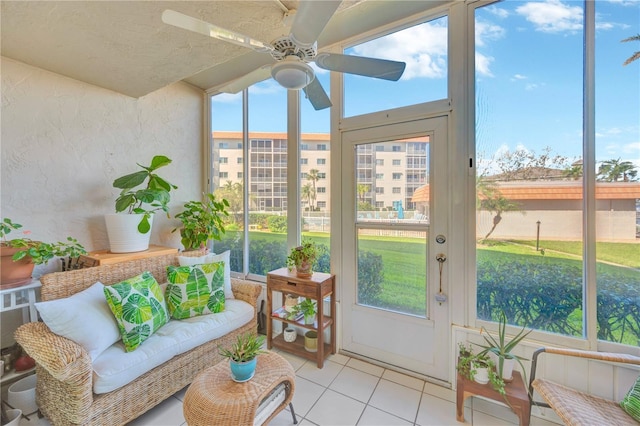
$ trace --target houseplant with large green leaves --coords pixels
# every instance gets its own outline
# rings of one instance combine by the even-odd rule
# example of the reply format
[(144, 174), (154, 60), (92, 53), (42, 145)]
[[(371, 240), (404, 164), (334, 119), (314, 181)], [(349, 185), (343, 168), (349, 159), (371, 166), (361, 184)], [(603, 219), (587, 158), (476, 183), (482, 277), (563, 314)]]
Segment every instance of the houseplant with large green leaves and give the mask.
[[(0, 252), (2, 260), (0, 274), (0, 288), (11, 288), (29, 283), (35, 265), (45, 264), (55, 257), (67, 257), (76, 258), (87, 252), (84, 248), (75, 238), (67, 237), (66, 241), (50, 243), (35, 240), (25, 237), (8, 240), (7, 235), (13, 231), (19, 231), (23, 226), (5, 217), (0, 224)], [(23, 231), (23, 235), (29, 235), (31, 231)]]
[(174, 216), (182, 222), (182, 227), (173, 229), (172, 233), (179, 229), (181, 237), (181, 242), (186, 250), (194, 250), (204, 248), (209, 240), (221, 240), (222, 236), (225, 232), (224, 223), (224, 218), (229, 216), (228, 210), (229, 202), (225, 199), (217, 200), (214, 194), (208, 193), (203, 195), (203, 201), (190, 201), (184, 204), (184, 210)]
[(169, 216), (170, 191), (178, 187), (158, 175), (157, 170), (170, 164), (172, 160), (162, 155), (153, 156), (150, 166), (144, 166), (137, 163), (141, 170), (125, 175), (114, 180), (113, 186), (121, 190), (120, 194), (115, 202), (116, 215), (105, 215), (110, 244), (112, 252), (119, 253), (140, 251), (148, 249), (153, 213), (162, 210)]

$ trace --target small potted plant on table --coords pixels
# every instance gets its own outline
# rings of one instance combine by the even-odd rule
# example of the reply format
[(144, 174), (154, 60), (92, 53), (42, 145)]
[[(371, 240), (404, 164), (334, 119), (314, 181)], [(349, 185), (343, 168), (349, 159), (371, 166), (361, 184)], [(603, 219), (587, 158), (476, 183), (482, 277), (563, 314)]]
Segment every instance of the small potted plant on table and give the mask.
[(302, 313), (304, 317), (304, 321), (306, 325), (313, 324), (315, 320), (316, 310), (316, 306), (313, 300), (309, 298), (305, 298), (305, 299), (294, 307), (293, 314), (294, 317), (300, 313)]
[(238, 336), (236, 341), (230, 349), (224, 348), (219, 348), (219, 353), (224, 357), (229, 358), (232, 379), (237, 382), (245, 382), (249, 380), (254, 376), (257, 363), (257, 355), (267, 352), (262, 349), (264, 341), (264, 337), (260, 335), (256, 335), (251, 333), (247, 333)]
[[(21, 229), (23, 225), (13, 222), (8, 218), (4, 218), (0, 225), (0, 251), (2, 262), (0, 272), (0, 289), (12, 288), (22, 286), (30, 281), (35, 265), (45, 264), (55, 257), (69, 256), (74, 259), (87, 252), (84, 248), (76, 239), (68, 236), (65, 242), (48, 243), (40, 241), (35, 241), (28, 238), (18, 238), (7, 241), (6, 236), (12, 231)], [(30, 234), (26, 230), (24, 234)]]
[(470, 346), (460, 343), (459, 348), (458, 360), (456, 369), (460, 375), (467, 379), (482, 384), (490, 383), (494, 390), (495, 390), (503, 396), (506, 396), (505, 383), (497, 373), (495, 369), (495, 365), (491, 359), (484, 353), (475, 354)]
[(302, 245), (297, 247), (292, 248), (287, 258), (287, 265), (290, 272), (295, 268), (297, 277), (308, 278), (312, 276), (313, 272), (313, 266), (319, 254), (316, 244), (313, 241), (307, 240), (302, 242)]

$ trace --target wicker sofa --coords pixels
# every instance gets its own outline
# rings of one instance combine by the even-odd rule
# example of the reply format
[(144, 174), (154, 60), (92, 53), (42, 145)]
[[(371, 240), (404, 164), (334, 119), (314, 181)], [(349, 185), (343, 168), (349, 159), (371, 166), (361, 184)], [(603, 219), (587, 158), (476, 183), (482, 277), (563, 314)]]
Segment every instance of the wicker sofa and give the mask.
[[(234, 297), (248, 303), (253, 307), (253, 319), (225, 335), (195, 347), (170, 359), (119, 388), (106, 393), (94, 394), (92, 361), (84, 347), (68, 339), (54, 333), (42, 322), (27, 323), (16, 329), (15, 339), (36, 362), (37, 385), (36, 398), (41, 413), (55, 425), (119, 425), (129, 422), (191, 383), (198, 373), (222, 360), (217, 347), (230, 345), (240, 333), (257, 332), (257, 300), (261, 290), (261, 284), (231, 278)], [(146, 271), (151, 272), (159, 283), (166, 282), (167, 265), (178, 265), (177, 255), (166, 255), (152, 258), (65, 272), (47, 274), (41, 277), (41, 298), (43, 302), (68, 297), (88, 288), (98, 281), (106, 285), (111, 285)], [(196, 257), (200, 252), (183, 253)]]
[[(640, 365), (640, 357), (624, 354), (548, 347), (544, 347), (535, 351), (532, 360), (532, 365), (529, 388), (530, 398), (535, 405), (553, 409), (566, 425), (576, 426), (581, 425), (632, 425), (638, 423), (622, 409), (619, 402), (599, 397), (547, 379), (536, 377), (539, 357), (544, 354), (548, 354), (577, 359), (601, 361), (612, 365), (623, 364)], [(541, 395), (545, 402), (533, 400), (534, 391)]]

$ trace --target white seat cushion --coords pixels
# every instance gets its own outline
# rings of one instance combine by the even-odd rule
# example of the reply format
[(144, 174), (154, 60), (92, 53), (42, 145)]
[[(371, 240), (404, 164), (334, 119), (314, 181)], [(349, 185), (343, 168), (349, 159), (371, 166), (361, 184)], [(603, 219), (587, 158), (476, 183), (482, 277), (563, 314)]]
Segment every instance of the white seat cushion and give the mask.
[(202, 344), (220, 337), (246, 324), (253, 319), (254, 311), (252, 305), (237, 299), (227, 300), (224, 312), (199, 316), (182, 320), (171, 320), (144, 342), (133, 352), (125, 352), (123, 344), (119, 342), (113, 345), (103, 352), (93, 363), (93, 391), (97, 394), (110, 392), (123, 386), (155, 367), (166, 362), (175, 356), (188, 351)]

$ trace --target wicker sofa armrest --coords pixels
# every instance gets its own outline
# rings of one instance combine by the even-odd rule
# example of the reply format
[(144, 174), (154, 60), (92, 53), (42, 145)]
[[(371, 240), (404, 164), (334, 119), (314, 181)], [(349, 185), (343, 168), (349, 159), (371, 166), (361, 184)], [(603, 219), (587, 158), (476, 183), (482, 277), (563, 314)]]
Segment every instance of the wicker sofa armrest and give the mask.
[(232, 290), (234, 294), (235, 298), (246, 302), (253, 306), (257, 314), (257, 301), (260, 294), (262, 290), (262, 286), (258, 283), (255, 283), (239, 279), (232, 278)]
[(32, 322), (21, 325), (15, 332), (15, 340), (19, 343), (29, 356), (33, 358), (40, 367), (45, 369), (51, 376), (60, 381), (74, 381), (79, 387), (84, 379), (79, 381), (80, 377), (88, 378), (86, 385), (90, 390), (92, 369), (90, 357), (84, 348), (73, 341), (55, 334), (42, 322)]

